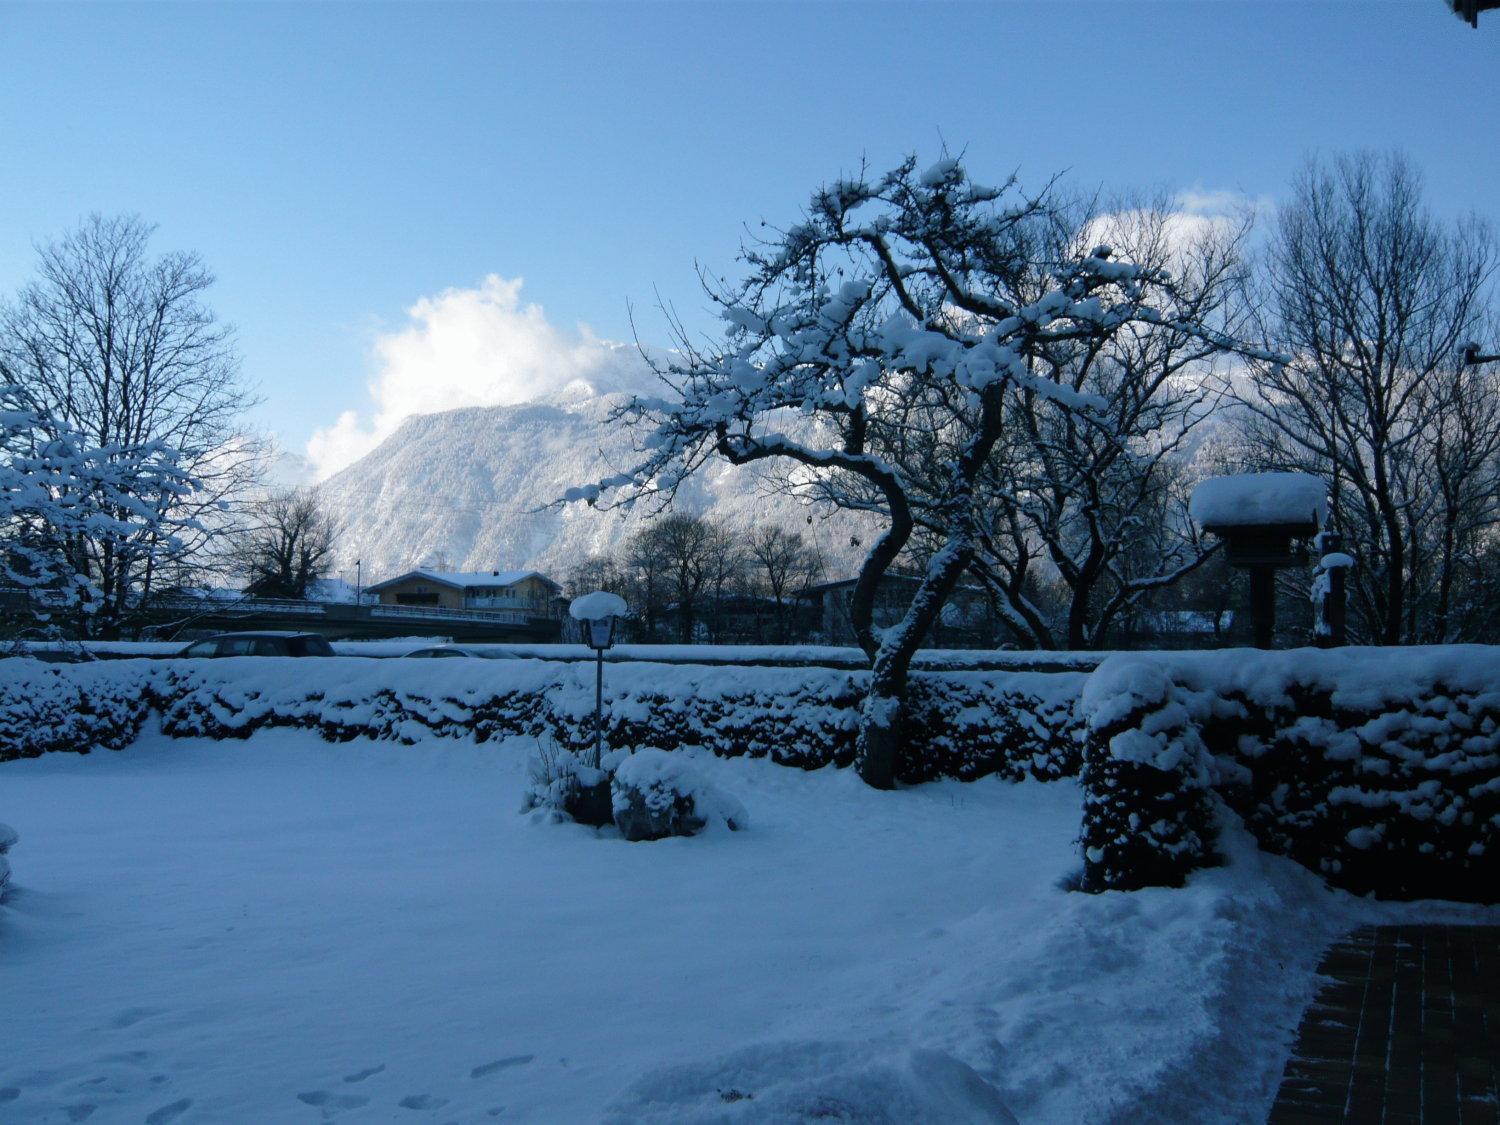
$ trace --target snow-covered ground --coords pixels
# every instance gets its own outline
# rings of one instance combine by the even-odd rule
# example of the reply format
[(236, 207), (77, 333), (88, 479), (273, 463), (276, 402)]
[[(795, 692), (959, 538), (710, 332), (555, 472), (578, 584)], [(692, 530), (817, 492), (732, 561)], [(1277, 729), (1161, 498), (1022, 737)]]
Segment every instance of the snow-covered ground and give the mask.
[(1335, 932), (1373, 918), (1500, 918), (1496, 910), (1368, 903), (1331, 892), (1291, 862), (1260, 855), (1231, 829), (1229, 866), (1196, 874), (1189, 888), (1085, 897), (1060, 887), (1075, 867), (1080, 795), (1075, 783), (945, 782), (890, 794), (868, 790), (848, 771), (801, 772), (760, 761), (703, 759), (701, 770), (749, 809), (750, 829), (647, 844), (519, 813), (526, 743), (325, 744), (309, 733), (275, 731), (236, 744), (146, 737), (125, 751), (0, 763), (0, 816), (19, 830), (14, 887), (0, 914), (0, 1121), (622, 1121), (1007, 1121), (1007, 1108), (1024, 1122), (1263, 1120), (1321, 948)]

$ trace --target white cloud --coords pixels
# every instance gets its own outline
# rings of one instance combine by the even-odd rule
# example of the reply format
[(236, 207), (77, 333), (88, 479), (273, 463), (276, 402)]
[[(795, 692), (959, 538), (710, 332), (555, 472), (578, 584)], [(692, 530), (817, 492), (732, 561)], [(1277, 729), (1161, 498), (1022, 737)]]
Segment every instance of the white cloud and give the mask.
[[(1164, 217), (1161, 232), (1169, 261), (1180, 262), (1183, 252), (1205, 237), (1216, 233), (1227, 234), (1237, 229), (1248, 214), (1258, 225), (1274, 211), (1274, 204), (1267, 197), (1253, 198), (1233, 190), (1204, 189), (1200, 187), (1180, 191), (1170, 199), (1170, 209)], [(1145, 218), (1142, 211), (1125, 210), (1101, 215), (1086, 231), (1086, 241), (1128, 245), (1132, 240), (1131, 232)]]
[(418, 300), (408, 311), (408, 324), (376, 338), (372, 350), (376, 372), (369, 384), (371, 407), (367, 413), (346, 409), (333, 425), (315, 431), (305, 452), (319, 481), (363, 456), (391, 434), (406, 417), (463, 407), (514, 404), (560, 391), (576, 380), (586, 380), (602, 391), (619, 384), (622, 369), (639, 366), (633, 352), (599, 340), (584, 326), (568, 332), (548, 322), (541, 305), (521, 303), (522, 278), (507, 279), (491, 274), (476, 288), (454, 288)]

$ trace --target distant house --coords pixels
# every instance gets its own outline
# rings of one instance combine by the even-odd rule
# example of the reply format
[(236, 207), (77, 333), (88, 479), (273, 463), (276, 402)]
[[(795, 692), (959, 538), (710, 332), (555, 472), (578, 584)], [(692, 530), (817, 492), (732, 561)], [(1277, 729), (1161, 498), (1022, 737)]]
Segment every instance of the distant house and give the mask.
[(535, 571), (450, 572), (420, 568), (366, 588), (368, 594), (377, 595), (381, 605), (476, 610), (519, 610), (537, 617), (555, 618), (560, 616), (562, 586)]
[[(928, 647), (943, 648), (990, 647), (997, 643), (999, 624), (982, 589), (965, 584), (953, 591), (925, 641)], [(810, 586), (802, 595), (814, 608), (818, 640), (835, 645), (853, 645), (857, 642), (848, 608), (857, 579), (849, 578)], [(878, 583), (873, 618), (875, 628), (887, 628), (903, 617), (922, 579), (914, 575), (887, 573)]]

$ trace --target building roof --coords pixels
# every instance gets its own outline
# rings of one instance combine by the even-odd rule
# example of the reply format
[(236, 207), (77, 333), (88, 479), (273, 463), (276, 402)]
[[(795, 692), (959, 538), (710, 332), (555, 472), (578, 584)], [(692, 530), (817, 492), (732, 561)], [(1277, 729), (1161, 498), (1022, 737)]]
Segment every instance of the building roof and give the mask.
[(448, 572), (419, 568), (367, 587), (367, 592), (377, 592), (395, 584), (415, 579), (419, 579), (458, 589), (481, 588), (508, 588), (528, 578), (536, 578), (556, 590), (561, 590), (559, 584), (536, 571)]

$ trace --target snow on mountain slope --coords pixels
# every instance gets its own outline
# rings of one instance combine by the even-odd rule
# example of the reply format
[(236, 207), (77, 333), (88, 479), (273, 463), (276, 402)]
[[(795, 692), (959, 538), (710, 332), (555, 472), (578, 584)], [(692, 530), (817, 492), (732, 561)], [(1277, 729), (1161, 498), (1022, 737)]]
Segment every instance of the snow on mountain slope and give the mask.
[[(336, 573), (352, 572), (355, 558), (362, 560), (365, 581), (376, 581), (429, 561), (464, 570), (534, 568), (561, 578), (571, 566), (589, 556), (611, 552), (649, 513), (644, 507), (635, 512), (604, 511), (577, 504), (558, 510), (539, 510), (569, 488), (617, 472), (634, 462), (632, 433), (622, 424), (606, 422), (610, 409), (624, 400), (622, 393), (594, 394), (588, 384), (576, 383), (554, 399), (514, 405), (467, 408), (411, 417), (370, 453), (319, 486), (342, 525)], [(850, 545), (851, 535), (868, 542), (869, 529), (845, 513), (814, 511), (787, 497), (771, 495), (753, 471), (715, 462), (681, 488), (675, 510), (713, 516), (738, 529), (773, 522), (800, 532), (823, 552), (832, 578), (852, 574), (863, 551)]]

